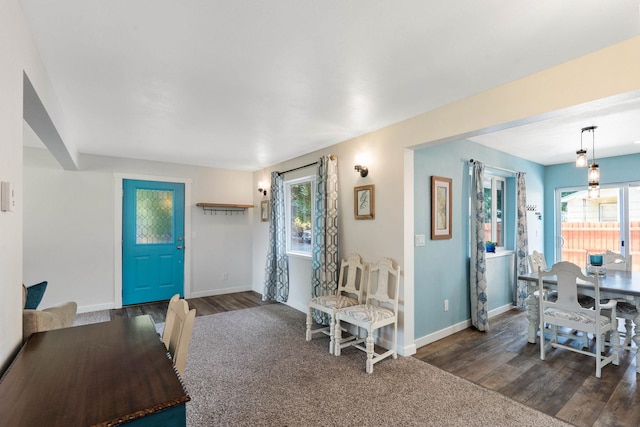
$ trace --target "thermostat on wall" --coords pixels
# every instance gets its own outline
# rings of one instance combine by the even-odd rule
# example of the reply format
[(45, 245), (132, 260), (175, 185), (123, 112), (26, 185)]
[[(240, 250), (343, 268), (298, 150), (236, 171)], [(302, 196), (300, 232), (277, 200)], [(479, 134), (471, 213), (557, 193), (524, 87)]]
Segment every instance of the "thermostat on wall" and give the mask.
[(1, 199), (0, 206), (1, 211), (13, 211), (15, 207), (15, 201), (13, 185), (9, 182), (1, 182), (0, 187), (0, 194), (1, 192), (0, 199)]

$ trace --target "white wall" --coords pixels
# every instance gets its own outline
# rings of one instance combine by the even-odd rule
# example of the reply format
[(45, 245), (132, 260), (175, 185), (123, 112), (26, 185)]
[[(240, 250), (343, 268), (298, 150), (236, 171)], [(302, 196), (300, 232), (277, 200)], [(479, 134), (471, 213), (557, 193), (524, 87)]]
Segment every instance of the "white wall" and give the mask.
[(23, 219), (22, 134), (23, 118), (23, 73), (28, 75), (43, 104), (49, 112), (52, 120), (64, 137), (64, 118), (39, 56), (19, 3), (15, 0), (3, 0), (0, 7), (0, 50), (1, 54), (0, 79), (0, 175), (0, 181), (12, 182), (16, 197), (16, 208), (14, 212), (0, 214), (0, 369), (6, 364), (22, 342), (22, 271), (23, 249), (22, 237)]
[[(607, 97), (623, 97), (640, 90), (640, 36), (521, 79), (414, 117), (376, 131), (254, 173), (254, 188), (261, 179), (267, 181), (271, 170), (285, 170), (315, 161), (322, 154), (334, 154), (338, 156), (339, 169), (341, 224), (343, 232), (342, 253), (358, 252), (367, 260), (374, 260), (382, 256), (390, 256), (410, 274), (404, 275), (398, 350), (406, 355), (415, 352), (414, 333), (414, 321), (413, 234), (412, 211), (413, 187), (406, 181), (413, 178), (412, 157), (407, 150), (447, 142), (551, 117), (569, 114), (576, 108), (589, 108), (589, 104), (606, 102)], [(376, 219), (372, 221), (355, 221), (352, 214), (353, 187), (365, 184), (376, 184)], [(254, 223), (254, 289), (261, 291), (268, 233), (268, 227), (256, 219)], [(310, 280), (305, 269), (294, 265), (290, 270), (290, 281), (297, 295), (310, 295)], [(362, 179), (353, 170), (356, 156), (368, 155), (369, 177)], [(288, 303), (296, 307), (307, 302), (292, 299)]]
[(235, 171), (87, 155), (80, 155), (80, 171), (64, 171), (46, 149), (24, 148), (24, 188), (25, 206), (24, 229), (24, 279), (27, 284), (48, 280), (49, 286), (40, 307), (44, 307), (70, 300), (76, 301), (81, 312), (116, 307), (118, 301), (116, 284), (120, 279), (114, 270), (115, 256), (119, 251), (114, 232), (116, 221), (115, 181), (114, 175), (127, 177), (180, 178), (190, 181), (192, 199), (185, 213), (191, 224), (191, 234), (185, 237), (186, 252), (191, 259), (191, 269), (186, 273), (185, 294), (194, 297), (250, 290), (252, 285), (251, 228), (254, 213), (252, 208), (243, 214), (205, 214), (195, 203), (205, 202), (252, 204), (252, 173)]
[(20, 345), (22, 332), (21, 328), (22, 318), (20, 307), (21, 302), (22, 264), (22, 123), (22, 78), (23, 50), (28, 45), (24, 38), (25, 26), (24, 19), (16, 2), (3, 2), (0, 17), (0, 52), (2, 52), (2, 64), (0, 71), (0, 123), (0, 181), (12, 182), (17, 196), (15, 212), (0, 212), (0, 326), (0, 369)]
[[(389, 257), (403, 269), (403, 282), (407, 280), (404, 274), (403, 225), (403, 214), (402, 190), (404, 182), (404, 151), (396, 149), (390, 140), (380, 133), (345, 142), (274, 166), (254, 173), (254, 188), (261, 181), (270, 182), (270, 171), (284, 171), (317, 161), (321, 155), (332, 154), (337, 156), (338, 164), (339, 200), (338, 204), (341, 232), (340, 251), (343, 258), (354, 252), (359, 253), (365, 261), (373, 262), (383, 257)], [(311, 260), (299, 257), (289, 257), (290, 286), (289, 305), (305, 312), (311, 293)], [(254, 241), (253, 251), (254, 263), (254, 289), (262, 294), (264, 279), (264, 269), (268, 240), (268, 223), (261, 222), (256, 216), (253, 227)], [(353, 212), (354, 186), (375, 184), (375, 220), (355, 220)], [(412, 325), (404, 325), (404, 316), (409, 311), (409, 320), (413, 321), (413, 298), (405, 299), (406, 290), (402, 288), (400, 298), (401, 323), (402, 327), (399, 333), (399, 343), (407, 342), (407, 347), (400, 345), (402, 352), (411, 354), (413, 343), (413, 332)], [(315, 173), (315, 166), (284, 175), (286, 180)], [(353, 170), (356, 163), (363, 164), (369, 168), (368, 176), (363, 178)], [(264, 198), (256, 192), (255, 205)], [(406, 330), (412, 331), (408, 336), (403, 335)]]

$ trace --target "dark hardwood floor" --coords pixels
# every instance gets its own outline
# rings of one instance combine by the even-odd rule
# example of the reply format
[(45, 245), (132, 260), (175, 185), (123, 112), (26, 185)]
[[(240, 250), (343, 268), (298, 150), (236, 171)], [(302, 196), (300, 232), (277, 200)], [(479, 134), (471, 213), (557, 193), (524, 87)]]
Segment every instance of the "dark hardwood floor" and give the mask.
[(635, 359), (636, 351), (620, 351), (620, 366), (609, 365), (603, 368), (601, 379), (595, 378), (595, 360), (591, 357), (560, 349), (553, 349), (548, 353), (545, 361), (540, 360), (540, 344), (528, 344), (527, 339), (527, 321), (525, 312), (512, 310), (490, 320), (491, 331), (486, 333), (471, 329), (467, 329), (418, 349), (415, 357), (456, 375), (509, 397), (525, 405), (578, 426), (640, 426), (640, 397)]
[[(603, 367), (601, 380), (595, 377), (595, 362), (593, 358), (565, 350), (555, 349), (549, 352), (545, 361), (541, 361), (539, 355), (539, 345), (527, 343), (527, 321), (525, 312), (513, 310), (491, 319), (491, 332), (485, 333), (470, 328), (420, 348), (414, 357), (429, 363), (453, 374), (500, 393), (525, 405), (578, 426), (640, 426), (640, 394), (635, 367), (635, 352), (621, 351), (620, 365)], [(259, 293), (249, 291), (238, 293), (188, 299), (190, 308), (196, 308), (196, 315), (201, 316), (270, 304), (262, 301)], [(155, 322), (164, 322), (167, 302), (140, 305), (111, 310), (111, 319), (149, 314)]]
[[(251, 291), (237, 293), (196, 298), (187, 299), (190, 309), (196, 308), (196, 317), (241, 309), (255, 307), (270, 304), (273, 302), (263, 302), (259, 293)], [(120, 309), (114, 309), (110, 310), (110, 318), (113, 319), (124, 317), (132, 317), (142, 315), (150, 315), (155, 323), (159, 323), (164, 322), (168, 306), (168, 301), (128, 306)]]

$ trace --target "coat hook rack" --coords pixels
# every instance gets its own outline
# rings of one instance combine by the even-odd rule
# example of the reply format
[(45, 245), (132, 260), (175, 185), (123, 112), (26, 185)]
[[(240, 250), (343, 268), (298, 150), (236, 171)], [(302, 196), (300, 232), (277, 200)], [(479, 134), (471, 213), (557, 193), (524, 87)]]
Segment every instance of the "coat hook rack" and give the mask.
[(235, 212), (238, 216), (241, 212), (244, 216), (244, 214), (248, 208), (253, 208), (253, 205), (230, 204), (210, 203), (197, 203), (197, 205), (203, 209), (203, 214), (209, 213), (212, 215), (217, 215), (218, 212), (223, 212), (227, 215), (233, 215)]

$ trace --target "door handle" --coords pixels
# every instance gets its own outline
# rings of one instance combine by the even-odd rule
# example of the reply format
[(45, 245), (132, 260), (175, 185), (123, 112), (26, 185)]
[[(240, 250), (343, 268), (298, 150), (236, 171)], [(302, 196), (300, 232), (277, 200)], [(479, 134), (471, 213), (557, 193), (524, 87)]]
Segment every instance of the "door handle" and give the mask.
[(182, 247), (184, 246), (181, 245), (177, 246), (178, 251), (179, 250), (182, 250), (184, 248)]

